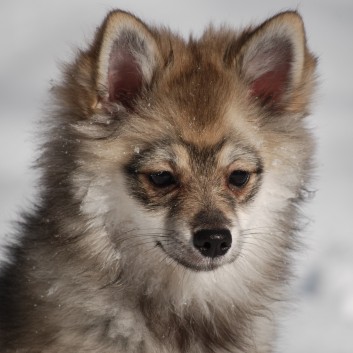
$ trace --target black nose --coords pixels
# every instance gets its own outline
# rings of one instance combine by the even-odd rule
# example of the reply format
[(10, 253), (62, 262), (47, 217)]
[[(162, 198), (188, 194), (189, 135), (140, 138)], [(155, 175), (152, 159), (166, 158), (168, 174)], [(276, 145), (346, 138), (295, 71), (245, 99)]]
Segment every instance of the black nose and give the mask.
[(220, 256), (224, 256), (230, 248), (232, 243), (232, 239), (230, 231), (226, 229), (203, 229), (194, 233), (193, 239), (193, 243), (195, 247), (200, 251), (203, 256), (208, 257), (214, 258)]

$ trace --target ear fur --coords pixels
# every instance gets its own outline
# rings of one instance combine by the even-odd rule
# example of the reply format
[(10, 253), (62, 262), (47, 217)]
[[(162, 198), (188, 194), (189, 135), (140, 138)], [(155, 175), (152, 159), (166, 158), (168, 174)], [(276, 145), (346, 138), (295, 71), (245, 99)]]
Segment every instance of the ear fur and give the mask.
[(160, 61), (160, 54), (155, 40), (146, 25), (134, 16), (128, 13), (120, 11), (114, 11), (108, 15), (102, 29), (102, 36), (98, 59), (97, 76), (96, 80), (98, 90), (104, 102), (116, 103), (120, 104), (129, 109), (133, 109), (134, 100), (135, 100), (143, 88), (151, 82), (153, 74)]
[(250, 96), (258, 100), (264, 105), (272, 109), (281, 110), (291, 96), (302, 83), (306, 60), (313, 64), (314, 60), (307, 51), (304, 27), (301, 17), (295, 12), (284, 12), (270, 19), (257, 28), (252, 33), (241, 49), (238, 58), (238, 66), (240, 71), (240, 75), (248, 86), (249, 90)]

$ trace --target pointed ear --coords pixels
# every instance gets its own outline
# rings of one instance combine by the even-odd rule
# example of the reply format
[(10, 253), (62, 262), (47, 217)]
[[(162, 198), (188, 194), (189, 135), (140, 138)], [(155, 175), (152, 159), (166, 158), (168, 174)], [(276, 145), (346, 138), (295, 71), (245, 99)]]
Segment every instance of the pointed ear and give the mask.
[(132, 111), (136, 99), (144, 88), (151, 82), (153, 74), (160, 61), (160, 54), (156, 43), (151, 33), (145, 24), (132, 15), (121, 11), (114, 11), (108, 15), (101, 30), (101, 43), (99, 51), (96, 83), (98, 91), (103, 102), (113, 103), (117, 103)]
[(249, 87), (249, 93), (251, 97), (258, 100), (260, 104), (274, 110), (282, 110), (290, 98), (294, 94), (296, 89), (302, 84), (306, 61), (312, 61), (312, 66), (314, 66), (314, 58), (307, 52), (304, 28), (301, 17), (295, 12), (284, 12), (270, 19), (253, 31), (240, 50), (238, 58), (238, 67), (240, 71), (240, 75)]

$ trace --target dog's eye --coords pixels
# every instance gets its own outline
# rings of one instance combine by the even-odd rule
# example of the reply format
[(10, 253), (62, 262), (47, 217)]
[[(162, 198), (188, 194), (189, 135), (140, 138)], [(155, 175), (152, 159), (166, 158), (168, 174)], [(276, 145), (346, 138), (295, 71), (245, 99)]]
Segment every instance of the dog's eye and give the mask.
[(152, 184), (157, 187), (162, 188), (168, 187), (176, 184), (176, 180), (172, 174), (170, 172), (166, 171), (160, 171), (160, 172), (149, 174), (149, 179)]
[(229, 184), (238, 188), (241, 188), (245, 186), (249, 180), (250, 178), (250, 173), (247, 172), (242, 170), (236, 170), (232, 172), (229, 177)]

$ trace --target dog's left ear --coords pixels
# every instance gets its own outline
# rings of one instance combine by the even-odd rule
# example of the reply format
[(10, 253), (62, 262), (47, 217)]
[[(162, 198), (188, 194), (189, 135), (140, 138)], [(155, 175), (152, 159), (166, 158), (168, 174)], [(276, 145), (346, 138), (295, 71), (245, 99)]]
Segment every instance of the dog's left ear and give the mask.
[(306, 41), (304, 27), (301, 17), (295, 12), (284, 12), (270, 19), (254, 30), (247, 39), (241, 48), (237, 58), (237, 66), (241, 77), (245, 82), (248, 87), (250, 96), (262, 105), (272, 110), (290, 110), (296, 108), (290, 105), (290, 100), (294, 105), (294, 100), (297, 100), (295, 107), (300, 109), (299, 103), (306, 105), (304, 95), (308, 95), (313, 83), (313, 73), (315, 66), (315, 59), (308, 51), (306, 47)]
[(96, 82), (98, 91), (101, 99), (107, 103), (117, 103), (130, 110), (133, 110), (135, 101), (146, 86), (151, 82), (153, 74), (160, 61), (160, 54), (156, 42), (148, 28), (143, 22), (131, 14), (120, 11), (113, 11), (107, 17), (100, 32), (100, 43)]

